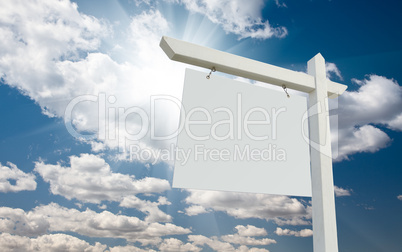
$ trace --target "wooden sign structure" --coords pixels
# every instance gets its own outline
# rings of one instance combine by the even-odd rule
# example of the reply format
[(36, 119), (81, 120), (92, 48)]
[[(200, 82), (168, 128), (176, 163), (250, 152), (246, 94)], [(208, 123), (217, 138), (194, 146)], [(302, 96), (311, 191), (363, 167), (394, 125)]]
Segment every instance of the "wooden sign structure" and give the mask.
[(239, 56), (163, 36), (159, 45), (170, 59), (181, 62), (222, 72), (278, 86), (282, 86), (309, 94), (309, 124), (312, 194), (312, 201), (313, 241), (314, 251), (321, 252), (338, 252), (334, 191), (330, 135), (328, 107), (327, 97), (334, 98), (340, 95), (346, 90), (347, 86), (331, 81), (326, 78), (325, 60), (320, 53), (308, 61), (308, 74), (297, 72)]

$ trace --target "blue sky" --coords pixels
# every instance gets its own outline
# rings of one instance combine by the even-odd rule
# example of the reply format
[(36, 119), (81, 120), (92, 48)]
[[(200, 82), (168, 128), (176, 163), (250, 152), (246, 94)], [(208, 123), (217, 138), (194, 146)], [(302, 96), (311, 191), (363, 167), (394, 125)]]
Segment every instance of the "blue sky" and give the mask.
[[(122, 139), (139, 130), (140, 120), (134, 116), (126, 118), (127, 135), (113, 130), (120, 125), (113, 114), (134, 107), (149, 111), (149, 100), (152, 95), (169, 95), (181, 98), (185, 64), (170, 61), (159, 47), (161, 36), (165, 35), (294, 70), (306, 72), (308, 60), (320, 52), (327, 61), (327, 74), (330, 79), (348, 85), (348, 90), (334, 102), (338, 104), (338, 155), (333, 165), (338, 233), (339, 251), (399, 251), (402, 245), (400, 238), (402, 231), (402, 177), (400, 155), (402, 147), (402, 89), (399, 84), (402, 80), (402, 36), (400, 32), (402, 4), (396, 1), (356, 1), (334, 0), (267, 1), (127, 0), (77, 1), (61, 0), (21, 1), (0, 2), (0, 105), (1, 109), (0, 152), (0, 249), (4, 251), (94, 251), (312, 251), (311, 199), (302, 197), (172, 189), (173, 166), (171, 162), (136, 160), (120, 149)], [(178, 111), (168, 106), (160, 106), (155, 118), (157, 133), (171, 132), (177, 125)], [(147, 136), (137, 142), (141, 147), (155, 150), (169, 147), (175, 140), (156, 142)], [(76, 138), (69, 133), (64, 122), (70, 122), (76, 131), (94, 138)], [(103, 138), (99, 125), (105, 125), (107, 138)], [(87, 101), (71, 107), (79, 99)]]

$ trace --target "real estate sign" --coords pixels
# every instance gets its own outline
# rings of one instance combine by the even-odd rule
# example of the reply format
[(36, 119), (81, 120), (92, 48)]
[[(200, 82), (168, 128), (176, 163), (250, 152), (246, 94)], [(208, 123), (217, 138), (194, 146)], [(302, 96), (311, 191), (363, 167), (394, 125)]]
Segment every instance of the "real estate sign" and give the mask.
[(283, 91), (279, 91), (214, 75), (208, 80), (205, 73), (187, 69), (186, 73), (183, 93), (180, 126), (180, 131), (177, 144), (173, 183), (173, 187), (181, 188), (231, 191), (303, 196), (311, 196), (310, 156), (309, 152), (308, 131), (307, 98), (293, 94), (289, 99)]

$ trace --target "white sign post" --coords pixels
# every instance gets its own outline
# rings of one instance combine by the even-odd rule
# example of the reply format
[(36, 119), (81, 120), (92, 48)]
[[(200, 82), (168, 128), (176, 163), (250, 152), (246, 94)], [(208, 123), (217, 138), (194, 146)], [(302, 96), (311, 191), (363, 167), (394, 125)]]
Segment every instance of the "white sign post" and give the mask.
[(170, 59), (210, 69), (214, 68), (218, 71), (279, 86), (285, 85), (287, 88), (309, 93), (309, 125), (310, 147), (313, 215), (313, 231), (314, 251), (321, 252), (337, 252), (338, 250), (333, 179), (331, 149), (327, 98), (335, 98), (344, 92), (347, 86), (326, 79), (325, 62), (324, 58), (319, 53), (308, 62), (308, 74), (297, 72), (216, 50), (163, 36), (160, 45)]

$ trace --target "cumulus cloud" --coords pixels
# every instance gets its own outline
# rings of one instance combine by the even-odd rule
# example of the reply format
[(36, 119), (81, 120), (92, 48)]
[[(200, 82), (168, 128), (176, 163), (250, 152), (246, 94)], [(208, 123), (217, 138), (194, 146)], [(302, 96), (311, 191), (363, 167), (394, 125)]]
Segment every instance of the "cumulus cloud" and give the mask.
[(245, 226), (241, 225), (239, 225), (235, 227), (235, 228), (240, 236), (251, 236), (249, 237), (256, 236), (266, 236), (267, 234), (266, 230), (264, 228), (260, 228), (250, 225)]
[(184, 243), (181, 241), (177, 239), (173, 238), (168, 238), (170, 239), (165, 239), (159, 246), (159, 250), (162, 251), (181, 252), (189, 251), (194, 251), (196, 252), (201, 251), (201, 248), (194, 245), (190, 243)]
[(144, 245), (153, 244), (157, 244), (162, 241), (161, 237), (169, 235), (187, 234), (191, 232), (190, 230), (170, 223), (163, 224), (144, 221), (136, 217), (132, 217), (123, 215), (116, 215), (108, 211), (103, 211), (98, 213), (89, 209), (82, 211), (62, 207), (54, 202), (48, 205), (39, 206), (28, 212), (26, 212), (21, 209), (15, 209), (4, 207), (0, 207), (0, 231), (12, 234), (28, 236), (36, 236), (46, 234), (46, 232), (73, 232), (82, 235), (92, 237), (121, 238), (131, 242), (140, 242)]
[[(65, 102), (63, 95), (73, 92), (74, 87), (69, 88), (64, 81), (56, 63), (64, 58), (77, 59), (82, 51), (92, 51), (99, 47), (101, 37), (109, 30), (100, 21), (92, 17), (78, 13), (76, 4), (67, 0), (55, 1), (48, 0), (42, 1), (33, 1), (27, 2), (18, 0), (16, 1), (3, 1), (0, 5), (0, 33), (3, 38), (0, 43), (0, 69), (2, 77), (6, 83), (20, 89), (40, 104), (44, 111), (52, 102), (56, 102), (58, 98)], [(51, 112), (57, 112), (55, 107)]]
[(228, 242), (222, 241), (217, 237), (211, 237), (211, 238), (201, 235), (189, 235), (188, 238), (193, 244), (201, 246), (205, 246), (206, 245), (216, 251), (240, 252), (244, 251), (265, 252), (270, 252), (266, 249), (256, 248), (250, 248), (244, 245), (242, 245), (237, 248), (236, 248), (231, 244)]
[(111, 252), (156, 252), (155, 250), (151, 249), (143, 249), (136, 247), (132, 245), (127, 245), (125, 246), (120, 246), (110, 247), (109, 250)]
[(156, 149), (169, 149), (171, 144), (175, 142), (173, 138), (169, 138), (162, 140), (156, 140), (156, 137), (163, 137), (172, 134), (177, 129), (179, 114), (179, 108), (176, 103), (171, 101), (171, 97), (181, 97), (183, 65), (174, 64), (170, 61), (159, 47), (159, 40), (167, 31), (169, 25), (160, 12), (152, 10), (133, 17), (126, 33), (129, 44), (124, 46), (119, 55), (124, 55), (120, 63), (103, 53), (98, 52), (89, 54), (86, 58), (78, 62), (72, 61), (63, 61), (58, 64), (63, 71), (63, 78), (70, 80), (70, 85), (79, 85), (77, 93), (90, 95), (80, 98), (76, 95), (72, 95), (66, 112), (61, 115), (70, 127), (73, 134), (78, 130), (78, 137), (87, 138), (80, 132), (94, 132), (91, 138), (91, 143), (94, 151), (102, 151), (106, 149), (118, 150), (122, 154), (115, 157), (122, 159), (132, 159), (147, 163), (154, 163), (160, 161), (153, 156), (146, 158), (142, 156), (130, 155), (131, 147), (152, 151)]
[(402, 195), (398, 195), (397, 198), (397, 199), (402, 201)]
[(276, 243), (275, 240), (267, 238), (261, 238), (257, 239), (251, 236), (266, 236), (267, 232), (264, 228), (260, 228), (250, 225), (245, 226), (239, 225), (235, 227), (238, 233), (220, 236), (208, 237), (201, 235), (189, 235), (187, 243), (174, 238), (170, 238), (163, 240), (163, 242), (158, 245), (159, 251), (201, 251), (205, 245), (215, 251), (240, 251), (238, 252), (247, 251), (256, 251), (267, 252), (268, 250), (249, 246), (264, 246)]
[[(264, 1), (260, 0), (251, 1), (241, 0), (210, 1), (204, 0), (179, 0), (178, 2), (182, 3), (188, 10), (205, 15), (210, 21), (221, 26), (228, 33), (232, 33), (238, 35), (240, 39), (250, 37), (250, 38), (265, 39), (273, 37), (277, 37), (281, 38), (285, 37), (288, 33), (286, 28), (282, 26), (276, 27), (272, 27), (267, 19), (264, 21), (261, 15), (264, 5)], [(278, 6), (280, 4), (278, 0), (277, 2)]]
[(153, 202), (139, 199), (135, 194), (141, 194), (160, 193), (170, 189), (170, 185), (167, 180), (150, 177), (136, 180), (134, 176), (117, 173), (112, 172), (109, 165), (104, 159), (98, 156), (90, 154), (81, 154), (79, 157), (75, 156), (70, 156), (70, 167), (64, 167), (60, 164), (53, 165), (46, 164), (42, 161), (35, 164), (35, 170), (44, 180), (50, 184), (50, 190), (53, 194), (62, 196), (70, 200), (74, 198), (82, 202), (86, 202), (99, 204), (103, 201), (118, 201), (122, 207), (135, 208), (147, 214), (147, 221), (171, 221), (171, 217), (160, 210), (157, 206), (170, 204), (165, 197), (160, 197), (158, 202)]
[(363, 126), (355, 128), (344, 129), (340, 130), (340, 145), (338, 149), (339, 155), (336, 160), (349, 159), (350, 154), (351, 155), (355, 153), (368, 152), (373, 153), (379, 151), (379, 150), (388, 146), (391, 140), (387, 134), (382, 130), (371, 125), (363, 125)]
[(87, 242), (72, 236), (64, 234), (53, 234), (43, 235), (36, 238), (31, 238), (23, 236), (13, 235), (6, 233), (2, 233), (0, 236), (0, 247), (1, 251), (79, 251), (98, 252), (102, 252), (108, 247), (97, 242), (96, 241), (95, 245), (91, 245)]
[[(90, 141), (95, 152), (107, 149), (119, 149), (122, 153), (118, 158), (128, 159), (128, 146), (134, 143), (142, 148), (149, 149), (168, 148), (174, 140), (158, 141), (152, 140), (149, 130), (153, 129), (156, 136), (170, 135), (177, 128), (179, 113), (179, 109), (175, 103), (162, 104), (155, 101), (153, 127), (147, 123), (151, 116), (151, 96), (162, 95), (181, 96), (183, 65), (172, 64), (159, 47), (159, 39), (168, 31), (168, 23), (159, 11), (153, 10), (134, 16), (124, 32), (125, 36), (121, 41), (115, 41), (116, 45), (112, 54), (116, 59), (101, 51), (102, 40), (111, 33), (111, 26), (105, 22), (77, 11), (77, 5), (68, 0), (56, 1), (10, 1), (0, 3), (0, 35), (4, 38), (0, 42), (0, 75), (4, 83), (17, 88), (39, 104), (44, 114), (64, 118), (69, 132), (82, 141)], [(138, 160), (146, 162), (154, 160)]]
[(335, 196), (339, 197), (346, 196), (350, 196), (351, 194), (351, 190), (342, 188), (337, 186), (334, 186)]
[(287, 229), (283, 229), (279, 227), (277, 227), (277, 229), (275, 231), (276, 234), (280, 236), (287, 236), (304, 237), (308, 237), (313, 235), (313, 231), (310, 229), (304, 229), (299, 231), (295, 231)]
[(121, 207), (134, 208), (135, 208), (147, 214), (148, 215), (145, 219), (146, 221), (153, 222), (171, 222), (173, 218), (169, 215), (165, 213), (158, 208), (159, 205), (170, 205), (171, 203), (167, 201), (168, 200), (164, 197), (160, 196), (157, 202), (153, 202), (145, 200), (142, 200), (132, 195), (123, 198), (120, 204)]
[[(7, 233), (2, 233), (0, 236), (0, 250), (4, 252), (21, 251), (75, 251), (98, 252), (110, 251), (111, 252), (155, 252), (157, 251), (149, 248), (145, 249), (139, 248), (132, 245), (108, 247), (109, 246), (96, 242), (92, 245), (85, 241), (73, 236), (61, 233), (41, 235), (35, 238), (32, 238), (24, 236), (14, 235)], [(159, 251), (200, 251), (201, 249), (189, 243), (184, 244), (179, 240), (172, 238), (164, 240), (159, 246)]]
[(120, 246), (110, 247), (109, 250), (111, 252), (156, 252), (155, 250), (151, 249), (143, 249), (136, 247), (132, 245), (127, 245), (125, 246)]
[(209, 213), (208, 212), (203, 206), (199, 205), (193, 205), (185, 209), (185, 214), (189, 216), (193, 216), (205, 213)]
[(50, 189), (53, 194), (61, 195), (69, 199), (75, 198), (83, 202), (98, 203), (104, 200), (111, 201), (120, 201), (125, 196), (142, 193), (158, 193), (171, 189), (167, 180), (150, 177), (138, 180), (132, 175), (127, 175), (119, 173), (115, 173), (111, 171), (110, 167), (103, 158), (92, 154), (82, 154), (79, 156), (70, 156), (70, 167), (64, 167), (60, 164), (53, 165), (42, 162), (44, 161), (36, 162), (34, 170), (39, 173), (46, 182), (50, 183)]
[(25, 173), (19, 169), (14, 163), (8, 162), (7, 165), (9, 166), (4, 166), (0, 164), (0, 191), (5, 193), (10, 192), (17, 192), (26, 190), (31, 191), (36, 190), (37, 183), (35, 181), (36, 176), (30, 173)]
[(267, 238), (257, 239), (252, 237), (248, 237), (242, 236), (238, 234), (232, 234), (230, 235), (226, 235), (221, 237), (222, 240), (233, 244), (247, 245), (252, 246), (259, 246), (268, 245), (276, 242), (275, 240)]
[(252, 236), (266, 236), (267, 234), (266, 230), (264, 228), (260, 228), (250, 225), (245, 226), (241, 225), (239, 225), (234, 228), (238, 231), (236, 232), (238, 233), (225, 235), (220, 237), (221, 240), (234, 244), (236, 244), (248, 246), (263, 246), (271, 244), (276, 243), (276, 241), (272, 239), (266, 238), (257, 239)]
[(311, 210), (309, 206), (305, 206), (303, 203), (296, 199), (285, 196), (259, 194), (239, 193), (231, 192), (209, 191), (189, 190), (189, 194), (184, 201), (191, 206), (200, 206), (205, 209), (224, 212), (231, 216), (241, 219), (252, 218), (256, 218), (269, 220), (273, 220), (280, 225), (305, 225), (310, 224), (307, 219), (311, 219)]
[(327, 62), (326, 65), (326, 72), (327, 78), (331, 79), (335, 76), (341, 80), (343, 80), (343, 78), (340, 71), (336, 65), (337, 64)]
[(206, 237), (202, 235), (189, 235), (188, 238), (190, 241), (197, 245), (202, 245), (200, 246), (207, 245), (216, 251), (234, 251), (235, 249), (230, 243), (224, 242), (219, 241), (216, 237), (213, 239)]
[(386, 78), (386, 77), (374, 75), (369, 75), (363, 80), (353, 80), (360, 87), (355, 91), (347, 91), (339, 97), (338, 122), (338, 138), (333, 140), (338, 147), (338, 154), (337, 161), (347, 159), (355, 153), (368, 152), (372, 153), (388, 146), (391, 142), (390, 137), (378, 126), (386, 127), (392, 130), (398, 131), (402, 131), (402, 113), (400, 109), (402, 106), (402, 89), (396, 80)]
[(15, 209), (7, 207), (0, 207), (0, 232), (5, 232), (18, 235), (25, 236), (36, 236), (40, 235), (45, 234), (50, 227), (49, 222), (42, 216), (36, 215), (30, 212), (28, 213), (21, 209)]

